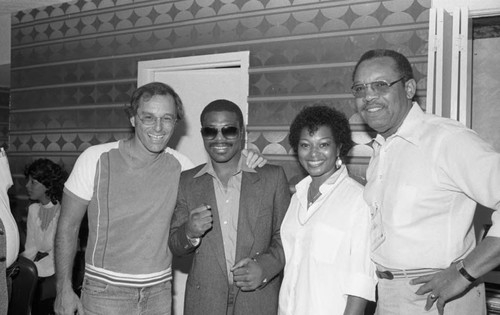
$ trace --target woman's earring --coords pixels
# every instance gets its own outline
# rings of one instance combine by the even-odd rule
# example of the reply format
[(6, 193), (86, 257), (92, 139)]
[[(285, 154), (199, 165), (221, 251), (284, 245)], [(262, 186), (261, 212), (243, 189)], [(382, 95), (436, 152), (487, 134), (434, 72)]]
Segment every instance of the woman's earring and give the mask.
[(336, 169), (339, 169), (342, 165), (343, 163), (340, 157), (338, 156), (335, 162)]

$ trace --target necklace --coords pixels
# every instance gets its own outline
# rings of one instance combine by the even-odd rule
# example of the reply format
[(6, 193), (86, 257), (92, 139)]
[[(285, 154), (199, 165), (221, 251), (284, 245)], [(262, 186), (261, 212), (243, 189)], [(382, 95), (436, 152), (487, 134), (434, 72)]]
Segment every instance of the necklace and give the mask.
[(321, 195), (321, 193), (318, 189), (318, 193), (317, 191), (316, 195), (312, 196), (311, 191), (312, 193), (311, 187), (309, 187), (308, 192), (308, 209)]

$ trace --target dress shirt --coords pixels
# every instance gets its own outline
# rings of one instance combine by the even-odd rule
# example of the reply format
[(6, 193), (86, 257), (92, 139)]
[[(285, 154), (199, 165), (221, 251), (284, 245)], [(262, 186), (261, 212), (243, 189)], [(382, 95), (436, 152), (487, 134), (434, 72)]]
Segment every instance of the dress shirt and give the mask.
[(369, 209), (363, 198), (363, 186), (348, 176), (347, 167), (343, 166), (320, 185), (321, 196), (308, 208), (307, 192), (312, 180), (310, 175), (296, 185), (296, 190), (282, 224), (281, 233), (286, 262), (284, 272), (284, 277), (279, 296), (279, 315), (302, 315), (306, 314), (323, 315), (340, 315), (344, 313), (348, 294), (373, 301), (375, 297), (375, 284), (374, 267), (370, 259), (370, 218)]
[[(496, 210), (500, 210), (500, 155), (474, 132), (456, 121), (424, 113), (415, 102), (398, 131), (386, 139), (378, 135), (374, 141), (375, 150), (367, 170), (367, 183), (364, 196), (371, 209), (372, 221), (372, 258), (376, 263), (388, 268), (404, 269), (427, 268), (446, 268), (453, 262), (465, 257), (475, 246), (476, 240), (473, 225), (473, 218), (477, 202), (485, 206)], [(499, 212), (495, 211), (492, 217), (493, 225), (488, 235), (500, 237)]]
[(226, 186), (221, 182), (216, 173), (211, 162), (209, 162), (194, 176), (195, 178), (207, 173), (212, 176), (215, 195), (217, 202), (217, 206), (221, 228), (228, 278), (230, 284), (233, 284), (233, 278), (230, 270), (236, 262), (235, 261), (237, 234), (240, 194), (241, 189), (242, 171), (251, 172), (256, 172), (247, 166), (245, 162), (246, 157), (241, 154), (237, 169), (234, 174), (230, 177)]

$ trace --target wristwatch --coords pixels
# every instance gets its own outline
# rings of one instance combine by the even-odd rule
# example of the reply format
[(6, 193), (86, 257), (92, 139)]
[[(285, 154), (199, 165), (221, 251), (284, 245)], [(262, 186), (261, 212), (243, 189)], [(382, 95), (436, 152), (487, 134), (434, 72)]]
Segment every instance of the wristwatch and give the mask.
[(456, 267), (460, 274), (466, 279), (471, 282), (477, 281), (476, 280), (476, 278), (475, 278), (468, 273), (464, 266), (463, 260), (461, 260), (457, 262)]
[(201, 240), (201, 238), (199, 237), (192, 238), (187, 235), (186, 235), (188, 240), (191, 244), (191, 245), (196, 247), (197, 246), (200, 244)]

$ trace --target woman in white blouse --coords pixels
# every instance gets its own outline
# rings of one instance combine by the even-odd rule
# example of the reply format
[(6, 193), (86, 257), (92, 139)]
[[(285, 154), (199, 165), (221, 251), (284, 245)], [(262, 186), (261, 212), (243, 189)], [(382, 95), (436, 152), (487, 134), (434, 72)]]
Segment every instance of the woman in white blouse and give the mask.
[(39, 278), (34, 300), (32, 314), (48, 314), (53, 312), (53, 299), (56, 295), (54, 261), (54, 240), (61, 207), (60, 202), (62, 197), (63, 187), (67, 174), (63, 168), (48, 159), (38, 159), (25, 168), (25, 174), (27, 181), (26, 187), (30, 200), (35, 201), (29, 206), (27, 224), (27, 233), (25, 249), (22, 255), (34, 261), (38, 271)]
[(299, 162), (309, 175), (296, 185), (296, 189), (281, 227), (281, 234), (286, 260), (284, 276), (279, 299), (279, 315), (285, 315), (330, 315), (363, 314), (367, 300), (374, 300), (376, 280), (369, 253), (370, 215), (369, 209), (363, 199), (363, 186), (351, 178), (342, 160), (353, 145), (349, 123), (343, 114), (332, 108), (317, 105), (303, 109), (294, 120), (290, 127), (289, 142), (297, 154)]

